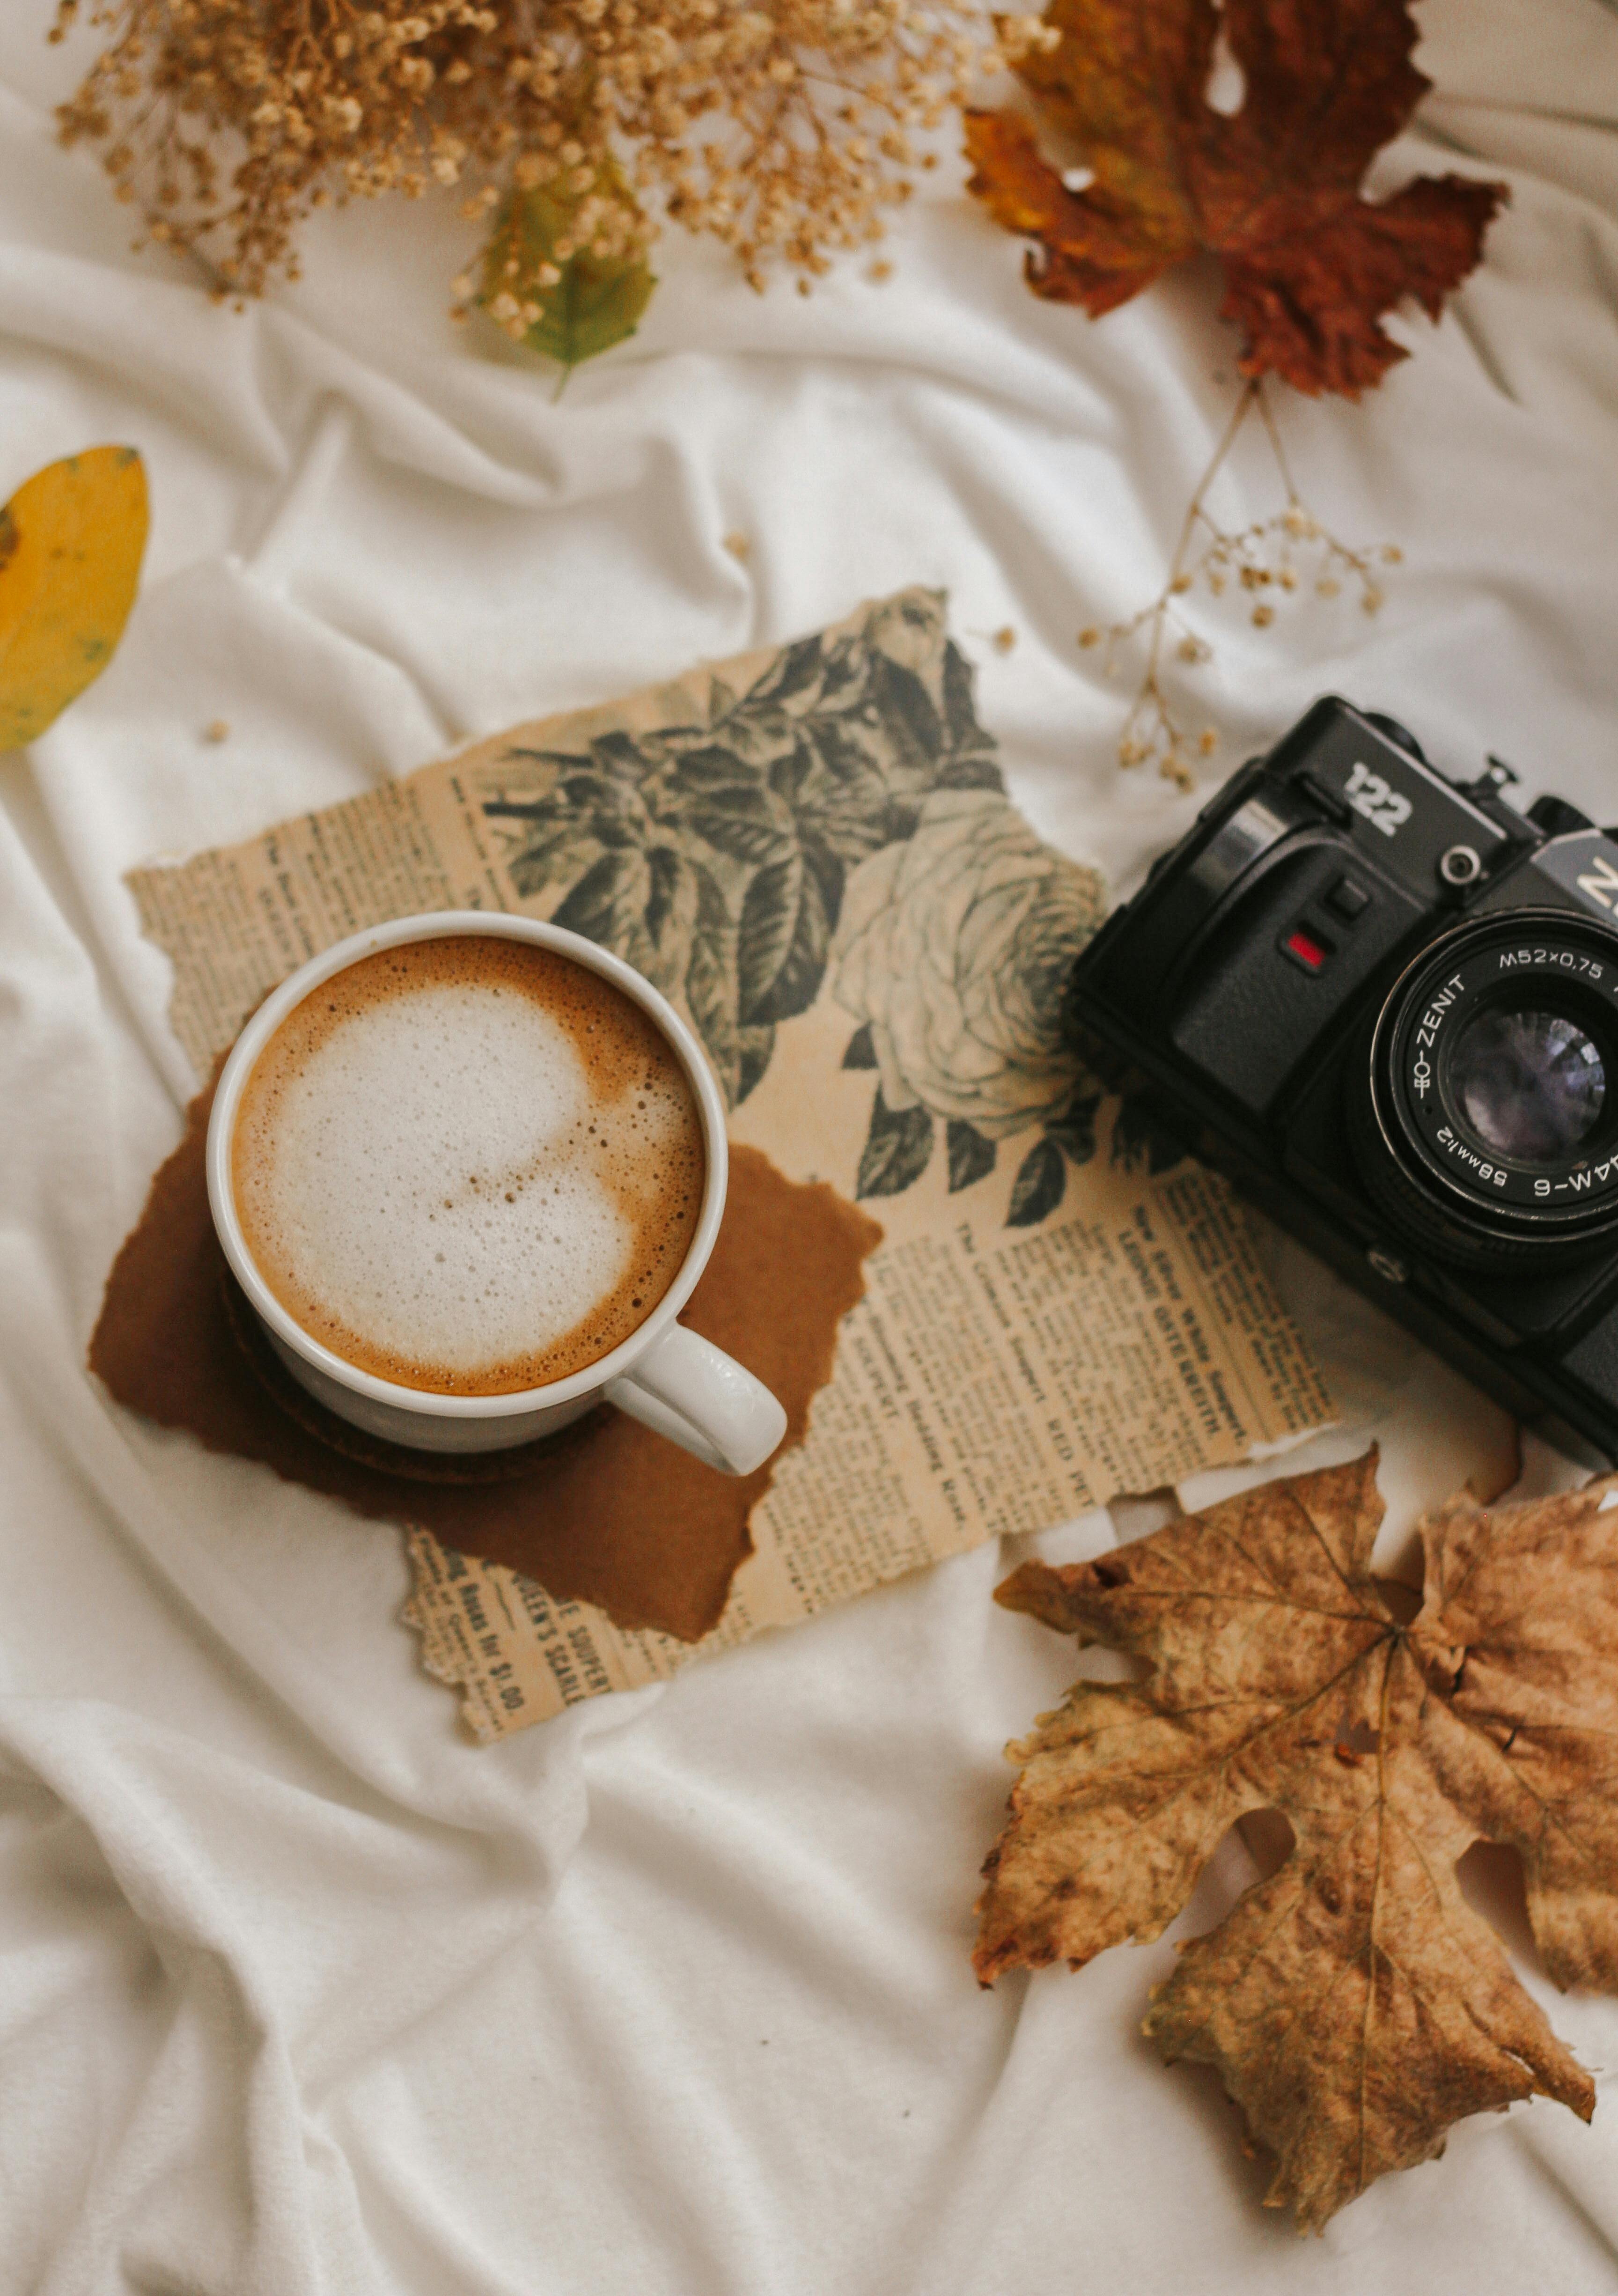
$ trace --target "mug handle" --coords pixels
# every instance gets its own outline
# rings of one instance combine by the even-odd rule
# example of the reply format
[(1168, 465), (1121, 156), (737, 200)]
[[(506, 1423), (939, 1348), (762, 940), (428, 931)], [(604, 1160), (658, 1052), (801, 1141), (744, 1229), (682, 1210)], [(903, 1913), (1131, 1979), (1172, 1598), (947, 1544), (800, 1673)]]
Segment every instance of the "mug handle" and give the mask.
[(758, 1379), (713, 1344), (677, 1323), (672, 1324), (631, 1368), (607, 1384), (604, 1397), (625, 1413), (721, 1472), (736, 1477), (750, 1474), (774, 1453), (786, 1432), (787, 1414), (779, 1401)]

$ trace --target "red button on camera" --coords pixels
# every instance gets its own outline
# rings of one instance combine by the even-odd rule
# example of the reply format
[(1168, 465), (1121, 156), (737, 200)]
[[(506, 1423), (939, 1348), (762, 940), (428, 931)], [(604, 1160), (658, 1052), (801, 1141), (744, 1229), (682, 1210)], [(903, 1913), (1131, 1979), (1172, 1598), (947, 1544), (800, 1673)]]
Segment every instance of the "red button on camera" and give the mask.
[(1324, 964), (1327, 953), (1326, 949), (1300, 928), (1294, 931), (1284, 943), (1285, 949), (1310, 972), (1318, 972)]

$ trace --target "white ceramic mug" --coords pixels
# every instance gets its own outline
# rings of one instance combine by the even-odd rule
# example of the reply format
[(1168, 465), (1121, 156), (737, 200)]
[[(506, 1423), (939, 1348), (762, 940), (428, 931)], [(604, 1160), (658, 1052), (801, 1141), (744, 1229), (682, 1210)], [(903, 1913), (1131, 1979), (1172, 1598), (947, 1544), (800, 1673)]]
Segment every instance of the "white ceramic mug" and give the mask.
[[(407, 918), (352, 936), (301, 966), (259, 1009), (238, 1038), (221, 1071), (209, 1120), (205, 1164), (212, 1217), (229, 1266), (278, 1357), (304, 1388), (342, 1419), (391, 1442), (430, 1452), (464, 1454), (509, 1447), (557, 1431), (604, 1399), (724, 1472), (747, 1475), (771, 1456), (784, 1434), (787, 1416), (779, 1402), (751, 1372), (676, 1320), (703, 1272), (720, 1226), (728, 1177), (725, 1109), (715, 1080), (693, 1032), (646, 980), (618, 957), (566, 929), (510, 914), (453, 911)], [(234, 1201), (231, 1150), (236, 1114), (246, 1079), (271, 1036), (292, 1010), (317, 986), (362, 958), (401, 944), (448, 936), (498, 936), (551, 949), (605, 979), (651, 1017), (678, 1055), (701, 1113), (707, 1178), (697, 1227), (686, 1259), (663, 1298), (627, 1340), (595, 1363), (541, 1387), (505, 1394), (455, 1395), (411, 1389), (367, 1373), (327, 1348), (300, 1325), (271, 1292), (248, 1251)]]

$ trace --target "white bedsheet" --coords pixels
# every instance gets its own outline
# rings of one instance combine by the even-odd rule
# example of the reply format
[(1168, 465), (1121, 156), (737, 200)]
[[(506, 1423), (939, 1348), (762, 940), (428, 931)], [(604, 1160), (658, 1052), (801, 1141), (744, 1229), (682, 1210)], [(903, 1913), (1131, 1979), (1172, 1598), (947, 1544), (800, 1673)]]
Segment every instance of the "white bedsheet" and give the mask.
[[(0, 21), (0, 496), (45, 460), (105, 438), (140, 445), (156, 504), (144, 594), (113, 668), (32, 752), (0, 766), (0, 2296), (1066, 2296), (1076, 2289), (1348, 2295), (1618, 2286), (1618, 2111), (1606, 2086), (1592, 2129), (1545, 2103), (1461, 2128), (1442, 2162), (1383, 2185), (1307, 2247), (1271, 2215), (1212, 2079), (1160, 2068), (1136, 2030), (1167, 1944), (978, 1992), (968, 1965), (975, 1877), (1010, 1780), (1000, 1749), (1070, 1678), (1072, 1647), (989, 1601), (1008, 1554), (985, 1550), (642, 1694), (600, 1701), (489, 1751), (473, 1748), (395, 1618), (406, 1583), (396, 1535), (111, 1411), (81, 1367), (105, 1272), (192, 1086), (119, 873), (350, 793), (473, 734), (828, 621), (862, 597), (918, 580), (947, 584), (1016, 794), (1043, 831), (1129, 889), (1193, 806), (1112, 762), (1121, 701), (1072, 640), (1146, 597), (1229, 399), (1232, 339), (1213, 322), (1211, 278), (1188, 273), (1097, 326), (1026, 293), (1014, 246), (963, 201), (954, 165), (897, 236), (897, 277), (755, 299), (710, 251), (665, 242), (665, 285), (637, 340), (551, 402), (547, 379), (450, 327), (444, 289), (466, 251), (452, 207), (357, 209), (311, 233), (308, 283), (241, 317), (210, 308), (180, 268), (138, 258), (91, 159), (55, 149), (48, 113), (92, 50), (45, 46), (49, 0), (11, 0)], [(1360, 407), (1288, 400), (1281, 419), (1305, 493), (1343, 535), (1405, 546), (1384, 615), (1308, 606), (1262, 636), (1225, 613), (1204, 690), (1231, 765), (1327, 687), (1397, 713), (1455, 768), (1488, 749), (1611, 818), (1618, 472), (1618, 18), (1603, 0), (1426, 0), (1435, 99), (1393, 161), (1507, 174), (1515, 203), (1444, 324), (1395, 321), (1416, 355)], [(1304, 1455), (1323, 1462), (1383, 1438), (1392, 1538), (1500, 1442), (1500, 1414), (1285, 1249), (1282, 1275), (1345, 1403), (1345, 1426)], [(1559, 2029), (1602, 2077), (1618, 2062), (1618, 2004), (1555, 1997), (1524, 1963)], [(1187, 1918), (1211, 1921), (1251, 1870), (1233, 1840)], [(1256, 455), (1226, 492), (1232, 524), (1274, 506)], [(1112, 1542), (1099, 1513), (1041, 1542), (1067, 1557)]]

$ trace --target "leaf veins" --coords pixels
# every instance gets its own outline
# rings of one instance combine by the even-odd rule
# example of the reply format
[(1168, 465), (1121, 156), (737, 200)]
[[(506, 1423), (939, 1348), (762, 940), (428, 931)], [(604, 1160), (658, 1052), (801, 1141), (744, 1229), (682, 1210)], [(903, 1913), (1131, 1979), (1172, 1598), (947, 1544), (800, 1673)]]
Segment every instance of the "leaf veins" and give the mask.
[[(1220, 314), (1244, 328), (1244, 373), (1274, 373), (1302, 392), (1359, 396), (1405, 354), (1380, 322), (1407, 295), (1436, 321), (1444, 298), (1478, 262), (1485, 227), (1508, 195), (1504, 186), (1455, 176), (1421, 177), (1378, 203), (1359, 190), (1374, 154), (1403, 127), (1430, 84), (1409, 61), (1417, 35), (1406, 0), (1053, 0), (1043, 19), (1061, 41), (1019, 67), (1047, 125), (1083, 160), (1089, 181), (1075, 193), (1043, 156), (1029, 121), (1014, 112), (968, 112), (965, 146), (975, 170), (970, 185), (1006, 228), (1039, 241), (1026, 274), (1036, 293), (1102, 316), (1202, 249), (1221, 258), (1226, 292)], [(1206, 94), (1221, 29), (1244, 81), (1244, 100), (1232, 114), (1212, 109)]]
[(1601, 1505), (1616, 1478), (1529, 1505), (1489, 1508), (1458, 1496), (1423, 1522), (1426, 1592), (1418, 1616), (1402, 1625), (1369, 1572), (1381, 1509), (1374, 1450), (1348, 1465), (1264, 1485), (1082, 1566), (1023, 1565), (997, 1598), (1055, 1628), (1144, 1659), (1152, 1671), (1138, 1684), (1079, 1683), (1021, 1745), (1010, 1823), (987, 1861), (975, 1963), (981, 1980), (1064, 1957), (1075, 1969), (1113, 1943), (1160, 1937), (1231, 1824), (1246, 1811), (1279, 1810), (1294, 1833), (1292, 1854), (1212, 1931), (1183, 1947), (1174, 1975), (1155, 1991), (1144, 2029), (1164, 2056), (1211, 2062), (1277, 2169), (1268, 2200), (1314, 2230), (1381, 2175), (1435, 2156), (1456, 2120), (1540, 2094), (1590, 2118), (1595, 2087), (1515, 1979), (1492, 1931), (1460, 1894), (1455, 1862), (1479, 1838), (1515, 1848), (1524, 1861), (1530, 1916), (1546, 1967), (1556, 1983), (1618, 1990), (1618, 1516)]

